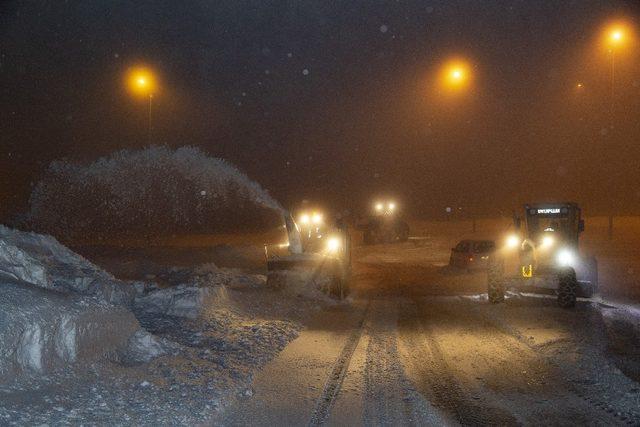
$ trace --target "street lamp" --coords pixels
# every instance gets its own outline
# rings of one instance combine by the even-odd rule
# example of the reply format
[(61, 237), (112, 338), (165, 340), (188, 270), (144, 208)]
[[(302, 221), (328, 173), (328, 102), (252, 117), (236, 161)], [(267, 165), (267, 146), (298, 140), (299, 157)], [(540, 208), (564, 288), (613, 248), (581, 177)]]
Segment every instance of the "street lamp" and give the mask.
[(466, 88), (470, 83), (472, 77), (471, 68), (467, 61), (460, 59), (454, 59), (445, 62), (441, 68), (439, 75), (439, 84), (441, 87), (449, 92), (457, 92)]
[(148, 128), (147, 130), (149, 143), (151, 142), (152, 116), (152, 99), (157, 90), (157, 80), (154, 73), (149, 69), (145, 67), (137, 67), (129, 70), (127, 74), (127, 85), (131, 93), (137, 96), (148, 98)]
[(604, 44), (610, 55), (610, 102), (612, 126), (613, 126), (615, 99), (615, 90), (616, 54), (630, 38), (629, 32), (629, 27), (623, 23), (614, 23), (605, 28), (603, 34)]

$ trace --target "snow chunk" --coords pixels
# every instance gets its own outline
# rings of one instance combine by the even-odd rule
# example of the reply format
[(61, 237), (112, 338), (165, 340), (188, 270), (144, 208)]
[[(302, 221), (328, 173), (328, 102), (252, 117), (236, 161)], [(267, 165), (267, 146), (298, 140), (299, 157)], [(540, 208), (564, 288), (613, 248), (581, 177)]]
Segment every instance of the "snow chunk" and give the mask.
[(194, 319), (198, 317), (203, 307), (203, 303), (205, 299), (209, 294), (209, 289), (190, 286), (179, 285), (179, 286), (156, 290), (136, 299), (135, 304), (136, 311), (143, 315), (160, 315), (189, 318)]
[(143, 330), (139, 330), (134, 334), (129, 339), (126, 351), (121, 356), (122, 362), (128, 365), (151, 362), (155, 358), (169, 354), (175, 354), (181, 349), (179, 345), (166, 339), (155, 336)]

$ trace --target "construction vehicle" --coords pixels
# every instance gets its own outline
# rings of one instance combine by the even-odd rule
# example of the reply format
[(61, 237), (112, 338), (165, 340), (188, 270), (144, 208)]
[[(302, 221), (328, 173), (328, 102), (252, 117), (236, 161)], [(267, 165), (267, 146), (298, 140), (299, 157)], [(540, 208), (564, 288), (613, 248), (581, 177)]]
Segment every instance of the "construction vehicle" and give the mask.
[(399, 216), (397, 204), (392, 201), (379, 201), (374, 204), (373, 213), (367, 217), (365, 221), (361, 222), (358, 227), (363, 231), (363, 244), (368, 245), (385, 243), (406, 242), (409, 238), (409, 225)]
[[(342, 299), (349, 294), (349, 281), (351, 270), (351, 247), (349, 234), (346, 226), (340, 221), (333, 228), (323, 224), (325, 233), (319, 236), (314, 234), (311, 241), (305, 240), (311, 238), (302, 234), (300, 228), (289, 212), (285, 212), (283, 216), (288, 238), (288, 243), (277, 245), (265, 245), (265, 255), (267, 263), (267, 284), (276, 287), (286, 287), (289, 280), (294, 280), (306, 288), (316, 288), (332, 296)], [(286, 253), (279, 253), (277, 249), (286, 248)]]
[(497, 303), (504, 301), (506, 289), (513, 288), (522, 292), (556, 294), (559, 306), (566, 308), (575, 306), (577, 297), (590, 297), (598, 290), (598, 277), (597, 262), (595, 258), (581, 255), (579, 251), (579, 235), (584, 229), (584, 223), (578, 203), (551, 203), (529, 204), (524, 206), (524, 225), (521, 218), (514, 215), (514, 224), (516, 233), (507, 238), (504, 248), (495, 252), (489, 263), (488, 276), (488, 297), (490, 302)]

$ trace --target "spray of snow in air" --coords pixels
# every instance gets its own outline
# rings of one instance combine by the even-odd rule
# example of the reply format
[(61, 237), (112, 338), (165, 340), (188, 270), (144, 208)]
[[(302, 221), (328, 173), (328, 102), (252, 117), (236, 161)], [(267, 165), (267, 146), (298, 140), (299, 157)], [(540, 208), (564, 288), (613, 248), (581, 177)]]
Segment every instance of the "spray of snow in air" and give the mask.
[(279, 216), (283, 209), (262, 187), (225, 160), (208, 156), (196, 147), (183, 147), (175, 150), (165, 147), (151, 147), (136, 151), (122, 150), (88, 164), (80, 164), (67, 161), (55, 161), (50, 165), (43, 178), (35, 187), (30, 200), (30, 221), (35, 228), (52, 233), (93, 232), (165, 231), (169, 232), (202, 231), (264, 224), (270, 222), (266, 217)]

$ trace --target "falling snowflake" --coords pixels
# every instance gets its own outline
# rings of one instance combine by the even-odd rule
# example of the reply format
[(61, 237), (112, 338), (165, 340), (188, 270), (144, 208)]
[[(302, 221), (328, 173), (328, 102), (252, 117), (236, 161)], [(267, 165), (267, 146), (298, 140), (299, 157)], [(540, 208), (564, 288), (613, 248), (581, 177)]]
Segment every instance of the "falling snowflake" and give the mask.
[(201, 190), (203, 191), (200, 191), (200, 195), (202, 196), (206, 196), (207, 192), (205, 190)]
[(291, 57), (293, 56), (291, 52), (289, 52), (288, 54), (287, 52), (287, 57), (289, 58), (293, 58)]
[(305, 68), (305, 69), (302, 70), (302, 74), (306, 76), (307, 75), (309, 74), (309, 70)]
[(384, 24), (380, 26), (380, 29), (379, 27), (381, 33), (387, 33), (388, 29), (388, 26)]

